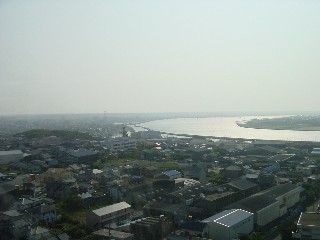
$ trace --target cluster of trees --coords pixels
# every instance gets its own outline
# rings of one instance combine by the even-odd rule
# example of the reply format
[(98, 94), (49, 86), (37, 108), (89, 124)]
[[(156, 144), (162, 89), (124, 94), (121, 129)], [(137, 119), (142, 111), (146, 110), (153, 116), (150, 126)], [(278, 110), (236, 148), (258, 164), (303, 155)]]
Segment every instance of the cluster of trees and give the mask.
[(24, 136), (28, 138), (39, 138), (53, 136), (60, 137), (66, 139), (74, 139), (91, 140), (94, 138), (93, 137), (87, 133), (78, 132), (78, 131), (59, 130), (39, 129), (35, 129), (17, 134), (19, 136)]

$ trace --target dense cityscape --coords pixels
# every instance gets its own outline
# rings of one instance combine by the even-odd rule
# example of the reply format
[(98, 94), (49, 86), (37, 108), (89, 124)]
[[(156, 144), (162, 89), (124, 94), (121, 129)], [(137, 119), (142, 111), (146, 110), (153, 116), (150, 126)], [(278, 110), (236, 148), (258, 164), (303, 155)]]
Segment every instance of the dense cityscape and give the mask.
[(114, 0), (0, 0), (0, 240), (255, 240), (320, 240), (320, 66), (320, 0), (280, 0), (259, 1), (255, 0), (173, 0), (150, 1)]
[[(314, 142), (303, 142), (210, 138), (198, 136), (185, 136), (166, 135), (159, 131), (148, 130), (136, 131), (135, 123), (131, 117), (114, 118), (102, 114), (89, 116), (69, 116), (24, 117), (1, 117), (0, 160), (0, 227), (1, 239), (142, 239), (305, 239), (317, 236), (320, 227), (319, 222), (318, 204), (320, 177), (319, 173), (320, 143)], [(146, 117), (139, 117), (140, 122)]]

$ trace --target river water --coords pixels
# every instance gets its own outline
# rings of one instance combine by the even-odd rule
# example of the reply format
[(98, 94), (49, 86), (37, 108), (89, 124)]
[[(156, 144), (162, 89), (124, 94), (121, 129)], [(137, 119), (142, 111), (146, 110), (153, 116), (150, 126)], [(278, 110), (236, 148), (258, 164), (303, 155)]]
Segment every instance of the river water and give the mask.
[[(246, 116), (244, 117), (223, 117), (201, 118), (182, 118), (159, 120), (152, 121), (140, 124), (142, 126), (150, 129), (168, 133), (179, 134), (194, 135), (216, 137), (251, 139), (272, 140), (297, 141), (303, 141), (320, 142), (320, 131), (302, 131), (280, 130), (257, 129), (249, 128), (244, 128), (237, 125), (237, 122), (244, 122), (250, 120), (250, 119), (275, 118), (275, 116)], [(284, 116), (276, 116), (280, 118)]]

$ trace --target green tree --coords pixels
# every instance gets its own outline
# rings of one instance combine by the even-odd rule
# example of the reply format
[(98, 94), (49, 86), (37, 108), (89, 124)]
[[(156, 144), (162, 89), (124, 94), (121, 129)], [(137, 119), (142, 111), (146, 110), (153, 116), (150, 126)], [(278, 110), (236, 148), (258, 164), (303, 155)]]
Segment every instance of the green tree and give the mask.
[(69, 196), (63, 200), (63, 207), (65, 211), (70, 212), (74, 212), (82, 208), (83, 207), (81, 198), (80, 197), (75, 195), (70, 195), (72, 196)]

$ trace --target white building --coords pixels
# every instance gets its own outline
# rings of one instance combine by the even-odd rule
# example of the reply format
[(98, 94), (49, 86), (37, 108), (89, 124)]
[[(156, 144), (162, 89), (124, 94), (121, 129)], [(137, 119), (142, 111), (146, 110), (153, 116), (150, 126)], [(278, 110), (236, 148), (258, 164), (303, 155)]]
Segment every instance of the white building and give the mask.
[(19, 150), (13, 150), (9, 151), (0, 151), (0, 164), (6, 164), (10, 162), (17, 161), (21, 160), (23, 157), (23, 152)]
[(98, 228), (108, 227), (109, 224), (118, 222), (129, 219), (131, 214), (133, 211), (131, 207), (132, 206), (125, 202), (122, 202), (111, 205), (88, 212), (86, 216), (86, 225), (91, 227)]
[(232, 209), (230, 210), (226, 210), (202, 221), (202, 222), (207, 224), (205, 231), (206, 237), (214, 239), (225, 240), (238, 239), (240, 233), (247, 234), (252, 232), (254, 228), (254, 214), (240, 209)]
[(255, 223), (257, 224), (257, 228), (264, 228), (270, 223), (287, 213), (288, 209), (292, 207), (300, 201), (300, 197), (301, 187), (290, 183), (278, 185), (257, 193), (251, 196), (229, 205), (230, 208), (238, 208), (246, 210), (255, 214)]
[(127, 137), (118, 137), (120, 138), (115, 138), (110, 141), (108, 145), (108, 148), (112, 151), (126, 151), (131, 150), (136, 148), (136, 145), (137, 141), (131, 138)]
[(302, 239), (306, 240), (311, 239), (320, 239), (320, 213), (301, 213), (300, 217), (297, 224), (297, 225), (298, 230), (291, 235), (296, 239)]
[(311, 155), (318, 156), (320, 155), (320, 148), (313, 148), (313, 151), (312, 149)]

